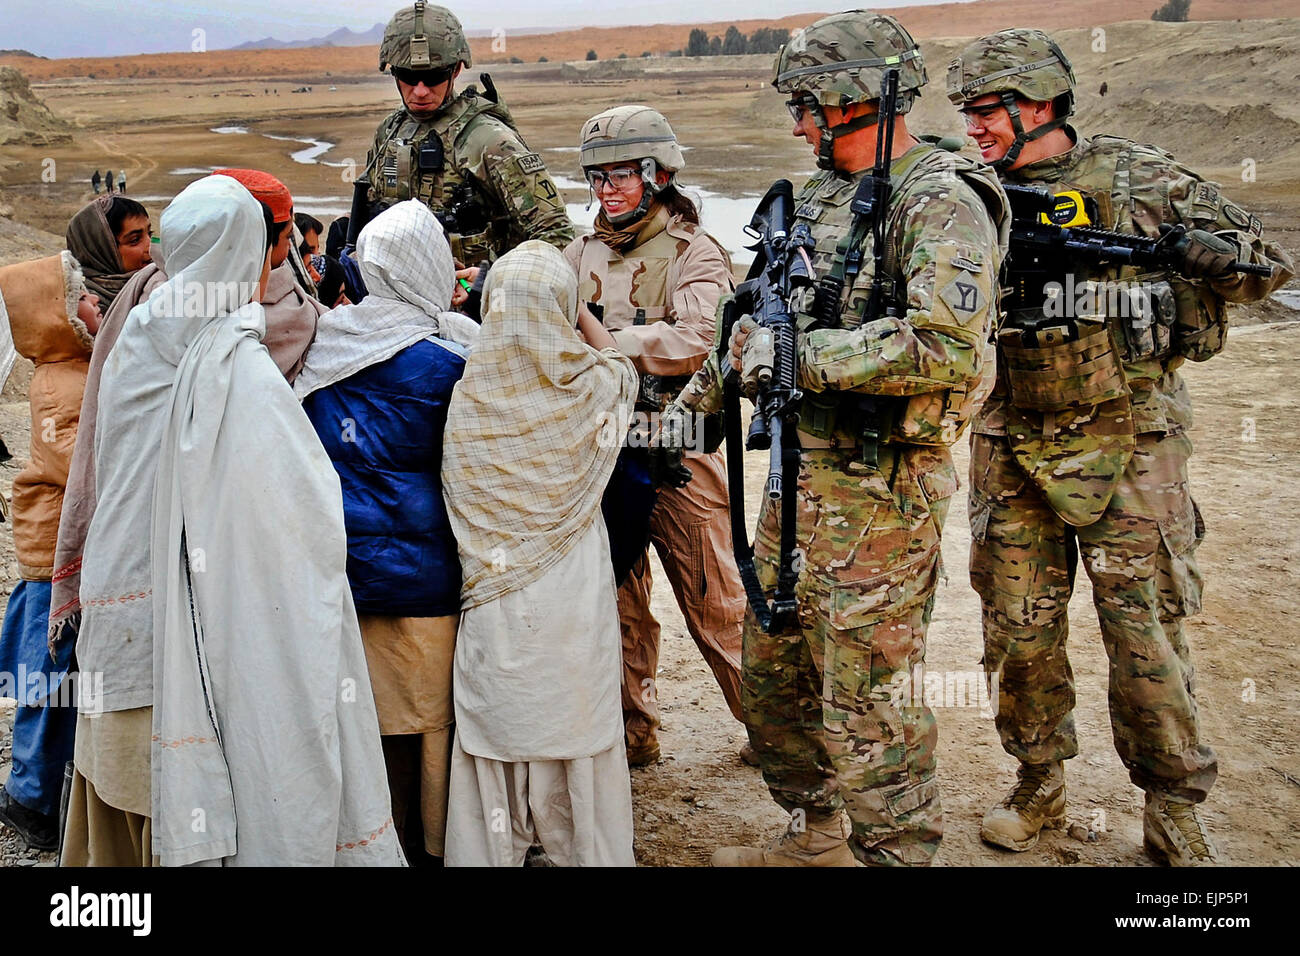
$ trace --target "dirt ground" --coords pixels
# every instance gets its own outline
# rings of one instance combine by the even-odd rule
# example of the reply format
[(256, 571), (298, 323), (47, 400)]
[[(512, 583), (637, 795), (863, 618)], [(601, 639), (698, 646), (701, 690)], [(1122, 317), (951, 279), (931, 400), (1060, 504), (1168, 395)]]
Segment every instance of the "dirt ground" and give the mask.
[[(1234, 329), (1224, 355), (1185, 370), (1198, 411), (1191, 482), (1210, 532), (1198, 555), (1206, 583), (1204, 611), (1188, 621), (1205, 736), (1220, 754), (1220, 778), (1205, 811), (1229, 862), (1283, 866), (1300, 862), (1300, 690), (1296, 686), (1300, 519), (1300, 410), (1290, 390), (1300, 338), (1295, 282), (1290, 306), (1278, 301), (1233, 310)], [(154, 220), (182, 186), (216, 165), (258, 166), (284, 178), (303, 208), (336, 209), (351, 191), (345, 161), (362, 161), (375, 126), (395, 100), (390, 81), (368, 74), (324, 76), (304, 77), (314, 92), (294, 95), (283, 79), (48, 81), (35, 87), (51, 108), (78, 124), (71, 144), (41, 149), (10, 148), (0, 155), (0, 217), (0, 264), (56, 251), (67, 219), (90, 195), (86, 180), (97, 165), (127, 169), (128, 195), (142, 197)], [(1087, 27), (1058, 33), (1080, 76), (1080, 125), (1161, 143), (1262, 217), (1267, 230), (1293, 252), (1300, 250), (1300, 81), (1293, 67), (1300, 49), (1296, 21), (1109, 25), (1105, 52)], [(493, 69), (530, 145), (541, 151), (571, 203), (585, 203), (574, 147), (579, 125), (591, 113), (623, 102), (644, 102), (666, 111), (688, 151), (685, 182), (732, 200), (757, 195), (778, 175), (796, 180), (814, 168), (806, 147), (792, 139), (781, 97), (771, 92), (769, 58), (738, 57), (670, 66), (650, 60), (634, 74), (597, 70), (572, 80), (534, 66)], [(1013, 781), (1014, 762), (1002, 752), (988, 711), (961, 699), (938, 709), (946, 831), (940, 862), (946, 865), (1141, 865), (1141, 793), (1130, 784), (1111, 744), (1105, 701), (1106, 663), (1085, 577), (1071, 606), (1081, 754), (1068, 767), (1071, 831), (1052, 832), (1028, 854), (1008, 855), (979, 843), (978, 820)], [(744, 738), (689, 638), (658, 564), (655, 610), (664, 627), (659, 686), (664, 760), (633, 773), (638, 861), (646, 865), (699, 865), (717, 845), (763, 843), (785, 825), (756, 771), (736, 757)], [(964, 488), (953, 502), (944, 540), (945, 583), (941, 583), (930, 632), (927, 668), (961, 681), (978, 671), (981, 652), (978, 601), (967, 579), (968, 531)], [(21, 363), (0, 396), (0, 430), (16, 459), (0, 467), (0, 491), (7, 493), (27, 451), (26, 370)], [(924, 41), (933, 88), (914, 110), (913, 127), (951, 134), (960, 128), (941, 91), (943, 67), (960, 40)], [(289, 155), (305, 145), (261, 134), (333, 142), (317, 163), (294, 162)], [(0, 530), (0, 591), (17, 581), (10, 534)], [(0, 863), (36, 861), (0, 830)], [(7, 774), (9, 709), (0, 701), (0, 778)], [(764, 463), (756, 457), (747, 467), (751, 524)], [(1204, 83), (1187, 90), (1178, 73), (1195, 59)], [(42, 182), (43, 160), (55, 161), (54, 182)], [(964, 474), (968, 457), (964, 440), (953, 451)], [(244, 127), (246, 134), (214, 133), (227, 126)], [(1095, 90), (1103, 78), (1110, 88), (1104, 101)], [(1236, 68), (1246, 58), (1256, 72)]]

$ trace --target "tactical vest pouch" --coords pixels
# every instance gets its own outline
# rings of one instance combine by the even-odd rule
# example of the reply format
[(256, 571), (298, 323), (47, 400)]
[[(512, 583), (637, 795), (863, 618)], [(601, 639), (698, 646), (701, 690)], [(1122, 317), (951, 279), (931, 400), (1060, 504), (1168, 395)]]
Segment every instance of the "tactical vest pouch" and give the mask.
[(985, 347), (980, 374), (974, 379), (958, 387), (909, 397), (899, 419), (891, 432), (891, 440), (903, 443), (927, 445), (952, 445), (960, 438), (972, 418), (992, 392), (997, 381), (996, 347), (990, 343)]
[[(1012, 404), (1018, 408), (1052, 412), (1092, 406), (1131, 394), (1106, 325), (1093, 322), (1077, 322), (1078, 334), (1067, 340), (1030, 346), (1024, 344), (1024, 332), (1014, 328), (1002, 330), (998, 336), (998, 344), (1011, 392)], [(1050, 337), (1047, 332), (1038, 332), (1039, 341)]]
[(1204, 361), (1217, 354), (1225, 347), (1228, 324), (1226, 307), (1222, 299), (1204, 284), (1171, 277), (1169, 282), (1176, 307), (1176, 316), (1173, 323), (1173, 351), (1175, 355), (1199, 362)]
[(492, 230), (489, 228), (481, 232), (470, 235), (463, 235), (452, 233), (447, 234), (453, 257), (459, 263), (466, 265), (474, 264), (486, 259), (490, 261), (494, 260)]
[(1114, 340), (1120, 347), (1122, 361), (1127, 364), (1144, 362), (1167, 357), (1171, 349), (1171, 328), (1174, 323), (1176, 310), (1173, 292), (1167, 281), (1126, 280), (1087, 280), (1077, 284), (1074, 314), (1080, 321), (1100, 323), (1109, 320)]

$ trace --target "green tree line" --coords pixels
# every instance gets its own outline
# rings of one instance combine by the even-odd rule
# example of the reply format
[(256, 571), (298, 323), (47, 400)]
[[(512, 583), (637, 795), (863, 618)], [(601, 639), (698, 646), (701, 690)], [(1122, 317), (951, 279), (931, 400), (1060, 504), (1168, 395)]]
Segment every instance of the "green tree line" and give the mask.
[(789, 40), (789, 29), (759, 28), (747, 38), (734, 24), (729, 26), (724, 35), (710, 37), (704, 29), (696, 28), (691, 30), (684, 52), (687, 56), (761, 54), (774, 53)]

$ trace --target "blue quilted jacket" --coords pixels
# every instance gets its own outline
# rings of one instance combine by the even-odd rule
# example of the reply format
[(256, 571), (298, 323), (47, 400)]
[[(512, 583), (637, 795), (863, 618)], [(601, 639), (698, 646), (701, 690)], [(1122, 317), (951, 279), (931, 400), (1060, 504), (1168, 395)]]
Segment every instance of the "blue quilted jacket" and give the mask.
[(423, 340), (387, 360), (309, 395), (303, 405), (341, 479), (348, 545), (347, 572), (358, 612), (396, 616), (442, 616), (459, 613), (461, 574), (456, 543), (449, 525), (440, 485), (443, 436), (452, 389), (463, 373), (466, 353), (460, 346), (440, 340)]

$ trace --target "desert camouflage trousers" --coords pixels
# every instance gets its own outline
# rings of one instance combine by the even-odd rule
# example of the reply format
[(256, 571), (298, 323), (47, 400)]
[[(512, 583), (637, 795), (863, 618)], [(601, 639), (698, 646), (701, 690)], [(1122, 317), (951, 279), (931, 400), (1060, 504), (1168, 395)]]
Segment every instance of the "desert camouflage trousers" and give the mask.
[[(682, 488), (663, 487), (651, 516), (651, 541), (657, 551), (690, 633), (716, 680), (734, 717), (741, 721), (740, 698), (741, 625), (745, 599), (732, 549), (725, 460), (721, 451), (710, 454), (687, 454), (685, 461), (694, 478)], [(651, 610), (651, 567), (647, 549), (632, 569), (617, 594), (623, 645), (622, 705), (628, 751), (653, 746), (659, 721), (656, 680), (660, 643), (660, 627)]]
[(1069, 527), (1050, 507), (1015, 462), (1005, 438), (977, 434), (972, 437), (970, 517), (972, 525), (971, 581), (982, 600), (986, 674), (997, 677), (997, 726), (1004, 748), (1024, 763), (1035, 764), (1071, 758), (1078, 750), (1074, 721), (1075, 687), (1066, 649), (1069, 601), (1079, 557), (1090, 579), (1109, 666), (1109, 711), (1116, 750), (1137, 787), (1188, 802), (1204, 800), (1217, 775), (1215, 753), (1200, 741), (1191, 659), (1181, 619), (1200, 610), (1201, 578), (1193, 555), (1205, 529), (1188, 487), (1187, 466), (1192, 444), (1184, 434), (1139, 434), (1136, 450), (1101, 518), (1088, 526)]
[[(941, 527), (957, 482), (947, 448), (881, 446), (878, 469), (862, 465), (852, 451), (810, 450), (803, 452), (798, 487), (797, 545), (801, 553), (797, 623), (778, 634), (764, 634), (750, 609), (745, 619), (742, 696), (748, 733), (773, 798), (788, 811), (818, 818), (845, 808), (852, 821), (852, 851), (862, 863), (884, 865), (927, 865), (937, 851), (943, 830), (936, 771), (937, 724), (933, 712), (920, 700), (890, 693), (924, 661), (926, 632), (939, 573)], [(765, 500), (756, 535), (755, 556), (760, 581), (771, 596), (779, 561), (779, 504)]]

